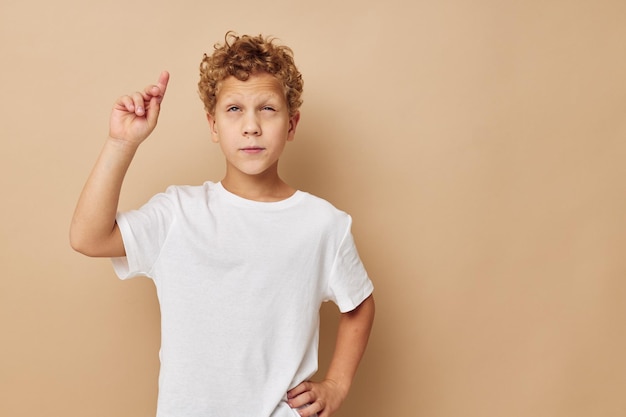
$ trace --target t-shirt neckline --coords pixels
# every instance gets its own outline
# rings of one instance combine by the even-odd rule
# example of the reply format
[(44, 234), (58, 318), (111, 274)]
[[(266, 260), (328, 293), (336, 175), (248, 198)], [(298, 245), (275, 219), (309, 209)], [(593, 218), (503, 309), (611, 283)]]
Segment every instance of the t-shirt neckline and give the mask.
[(290, 196), (282, 200), (274, 201), (258, 201), (245, 198), (237, 195), (226, 189), (221, 182), (216, 182), (216, 189), (220, 195), (232, 203), (236, 205), (270, 209), (281, 209), (286, 207), (290, 207), (296, 204), (307, 193), (297, 190)]

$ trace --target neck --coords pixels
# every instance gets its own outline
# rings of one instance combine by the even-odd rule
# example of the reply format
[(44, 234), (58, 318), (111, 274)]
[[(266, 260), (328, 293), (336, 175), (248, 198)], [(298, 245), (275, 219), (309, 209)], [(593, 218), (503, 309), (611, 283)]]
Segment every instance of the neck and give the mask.
[(296, 190), (291, 187), (280, 178), (277, 173), (265, 173), (253, 176), (235, 172), (227, 169), (227, 173), (221, 183), (224, 188), (230, 192), (243, 198), (255, 201), (268, 202), (284, 200), (292, 196)]

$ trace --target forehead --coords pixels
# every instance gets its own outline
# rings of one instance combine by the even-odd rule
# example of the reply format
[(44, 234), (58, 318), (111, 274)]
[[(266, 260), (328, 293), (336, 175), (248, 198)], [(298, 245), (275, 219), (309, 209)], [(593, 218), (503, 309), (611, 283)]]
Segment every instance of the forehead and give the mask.
[(229, 97), (252, 98), (276, 97), (285, 99), (285, 91), (283, 85), (277, 78), (270, 74), (266, 73), (261, 73), (257, 74), (251, 74), (247, 80), (242, 81), (232, 76), (226, 78), (220, 84), (217, 96), (218, 100)]

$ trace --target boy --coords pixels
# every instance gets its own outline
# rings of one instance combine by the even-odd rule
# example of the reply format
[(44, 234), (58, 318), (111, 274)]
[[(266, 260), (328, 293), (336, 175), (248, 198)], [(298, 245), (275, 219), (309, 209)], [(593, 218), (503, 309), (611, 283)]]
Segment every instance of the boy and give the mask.
[[(123, 178), (139, 145), (154, 130), (170, 76), (164, 71), (156, 84), (117, 100), (111, 114), (109, 136), (80, 196), (72, 222), (70, 236), (72, 248), (88, 256), (111, 257), (118, 277), (149, 276), (155, 283), (161, 309), (161, 364), (157, 417), (256, 417), (331, 416), (345, 399), (366, 346), (374, 316), (373, 287), (361, 263), (350, 232), (351, 218), (325, 201), (287, 185), (278, 175), (278, 161), (287, 142), (293, 140), (300, 115), (302, 81), (289, 49), (263, 37), (238, 36), (228, 32), (224, 45), (216, 45), (213, 55), (203, 57), (199, 89), (206, 109), (212, 140), (219, 144), (226, 160), (226, 174), (219, 183), (207, 182), (201, 186), (171, 186), (138, 210), (116, 213)], [(325, 379), (319, 383), (308, 380), (317, 371), (317, 350), (320, 304), (328, 300), (335, 301), (341, 312), (335, 351)]]

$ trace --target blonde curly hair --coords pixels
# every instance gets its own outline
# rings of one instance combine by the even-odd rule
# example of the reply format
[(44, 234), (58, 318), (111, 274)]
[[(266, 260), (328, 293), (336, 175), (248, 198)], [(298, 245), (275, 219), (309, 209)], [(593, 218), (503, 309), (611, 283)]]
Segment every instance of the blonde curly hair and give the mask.
[(226, 33), (224, 44), (214, 44), (214, 51), (212, 55), (205, 54), (200, 65), (200, 80), (198, 84), (199, 93), (207, 113), (214, 115), (215, 108), (221, 82), (232, 75), (243, 82), (256, 73), (265, 72), (274, 76), (283, 84), (290, 116), (294, 115), (302, 104), (303, 79), (295, 64), (292, 51), (289, 47), (275, 44), (276, 39), (271, 37), (242, 35), (242, 37), (231, 31)]

